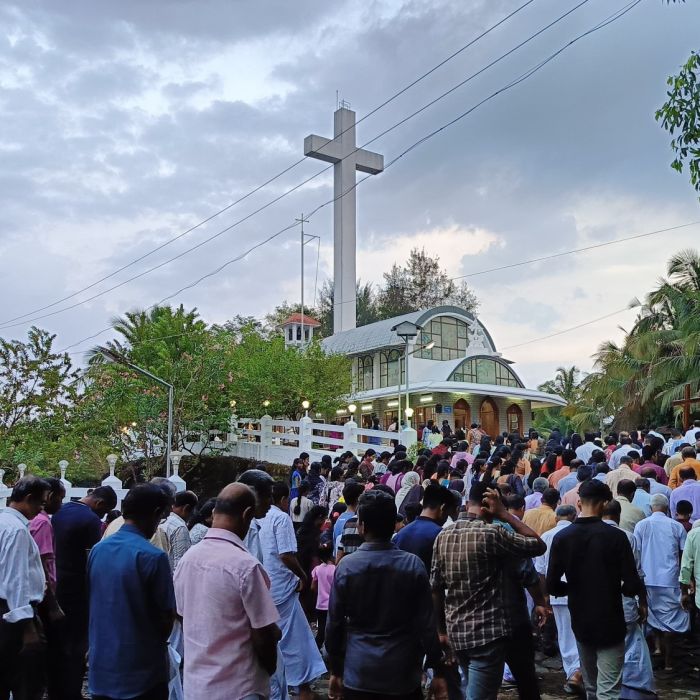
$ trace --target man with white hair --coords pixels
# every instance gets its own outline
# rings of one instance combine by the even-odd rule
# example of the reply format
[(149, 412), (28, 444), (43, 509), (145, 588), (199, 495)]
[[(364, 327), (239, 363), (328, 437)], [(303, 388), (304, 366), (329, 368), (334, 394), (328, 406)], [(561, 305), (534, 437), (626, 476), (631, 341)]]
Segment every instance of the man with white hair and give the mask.
[(680, 559), (686, 540), (686, 532), (682, 525), (668, 516), (669, 501), (663, 494), (655, 494), (650, 501), (652, 515), (636, 524), (634, 531), (635, 544), (640, 554), (641, 567), (645, 574), (648, 604), (648, 623), (655, 631), (657, 653), (665, 653), (665, 670), (672, 670), (672, 635), (687, 631), (689, 626), (689, 613), (681, 607), (681, 593), (679, 583)]
[[(583, 681), (580, 666), (579, 654), (571, 623), (571, 617), (568, 605), (568, 596), (557, 597), (552, 595), (550, 601), (557, 630), (558, 645), (566, 678), (565, 691), (569, 694), (574, 694), (583, 690)], [(554, 528), (544, 533), (541, 538), (547, 546), (547, 551), (534, 559), (535, 568), (544, 586), (549, 562), (549, 555), (553, 538), (571, 524), (577, 518), (577, 509), (571, 505), (560, 505), (555, 512), (557, 523)]]
[(525, 509), (526, 511), (540, 506), (542, 501), (542, 495), (549, 485), (548, 479), (544, 477), (537, 477), (533, 482), (532, 487), (533, 489), (533, 493), (525, 497)]

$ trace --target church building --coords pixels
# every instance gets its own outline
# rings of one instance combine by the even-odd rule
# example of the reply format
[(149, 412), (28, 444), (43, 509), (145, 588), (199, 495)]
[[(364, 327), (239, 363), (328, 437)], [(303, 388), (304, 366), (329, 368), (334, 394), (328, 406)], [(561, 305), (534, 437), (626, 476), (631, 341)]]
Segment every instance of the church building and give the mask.
[[(418, 428), (431, 419), (439, 425), (446, 418), (453, 429), (466, 428), (473, 422), (480, 423), (488, 435), (495, 436), (504, 431), (525, 434), (532, 425), (532, 409), (567, 405), (561, 397), (525, 387), (509, 360), (502, 356), (484, 325), (469, 312), (454, 306), (439, 306), (339, 332), (321, 342), (326, 352), (346, 354), (353, 359), (353, 393), (351, 399), (356, 408), (355, 420), (361, 427), (370, 427), (372, 416), (378, 417), (382, 428), (386, 429), (398, 419), (405, 420), (408, 415), (411, 426)], [(351, 418), (348, 412), (342, 412), (341, 420)]]
[[(446, 418), (453, 429), (466, 427), (477, 421), (492, 438), (504, 431), (526, 433), (532, 422), (532, 410), (539, 407), (567, 405), (561, 397), (526, 388), (509, 361), (500, 354), (486, 328), (468, 311), (452, 306), (443, 306), (418, 311), (356, 328), (356, 170), (378, 176), (384, 169), (383, 155), (357, 147), (355, 129), (356, 115), (344, 102), (334, 114), (334, 135), (333, 139), (311, 134), (304, 141), (304, 155), (334, 164), (334, 334), (321, 342), (327, 352), (345, 354), (353, 359), (353, 392), (348, 410), (339, 412), (338, 420), (350, 420), (353, 406), (355, 421), (362, 427), (371, 427), (372, 416), (376, 416), (384, 429), (399, 420), (418, 428), (431, 419), (439, 424)], [(288, 319), (283, 329), (288, 343), (305, 344), (307, 328), (302, 336), (299, 319)]]

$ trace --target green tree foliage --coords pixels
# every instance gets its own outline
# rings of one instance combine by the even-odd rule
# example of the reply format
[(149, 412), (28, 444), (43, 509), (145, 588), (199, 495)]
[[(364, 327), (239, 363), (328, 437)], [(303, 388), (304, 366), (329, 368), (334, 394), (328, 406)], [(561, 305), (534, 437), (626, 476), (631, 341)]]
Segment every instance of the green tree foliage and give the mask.
[[(377, 296), (373, 283), (364, 283), (358, 279), (356, 286), (356, 298), (357, 326), (363, 326), (382, 319), (377, 302)], [(320, 330), (320, 337), (328, 337), (333, 334), (333, 320), (334, 286), (332, 281), (326, 280), (319, 293), (319, 300), (316, 318), (321, 322)]]
[(439, 257), (431, 257), (422, 249), (415, 248), (410, 251), (408, 261), (402, 266), (394, 264), (391, 270), (383, 275), (385, 283), (378, 295), (377, 304), (381, 318), (389, 318), (420, 309), (433, 307), (443, 304), (453, 304), (472, 312), (477, 310), (478, 302), (474, 293), (463, 280), (459, 285), (449, 278), (446, 272), (440, 268)]
[[(268, 339), (250, 329), (243, 333), (242, 341), (232, 350), (233, 377), (237, 404), (236, 408), (238, 415), (256, 417), (266, 410), (270, 415), (298, 419), (302, 414), (302, 401), (307, 400), (311, 401), (311, 410), (329, 415), (342, 406), (351, 390), (351, 361), (343, 355), (325, 355), (318, 341), (314, 341), (302, 350), (285, 347), (284, 339), (279, 335)], [(263, 408), (263, 401), (270, 401), (270, 406)]]
[[(431, 257), (423, 250), (413, 248), (405, 265), (393, 265), (391, 270), (383, 274), (384, 285), (377, 287), (372, 283), (364, 283), (358, 279), (356, 287), (357, 325), (362, 326), (381, 320), (418, 310), (445, 304), (453, 304), (472, 312), (478, 310), (478, 301), (474, 293), (465, 281), (458, 283), (450, 279), (445, 271), (441, 269), (439, 256)], [(322, 324), (317, 333), (321, 337), (327, 337), (333, 334), (334, 287), (332, 281), (326, 280), (319, 291), (319, 298), (316, 308), (305, 306), (305, 311)], [(273, 333), (283, 320), (293, 313), (300, 313), (300, 304), (290, 304), (286, 301), (266, 317), (265, 329)]]
[(545, 382), (538, 386), (538, 390), (558, 395), (567, 400), (567, 407), (552, 407), (544, 409), (540, 409), (535, 412), (535, 426), (538, 431), (548, 434), (552, 429), (557, 428), (564, 434), (571, 431), (573, 427), (571, 416), (575, 414), (580, 403), (582, 387), (582, 374), (579, 368), (575, 366), (568, 367), (558, 367), (554, 378)]
[(16, 464), (25, 463), (32, 472), (40, 474), (58, 473), (57, 463), (62, 458), (75, 459), (83, 445), (65, 428), (72, 421), (74, 405), (79, 398), (78, 385), (78, 372), (73, 369), (69, 355), (54, 351), (55, 336), (33, 326), (28, 332), (26, 341), (0, 339), (0, 465), (7, 470), (9, 478), (16, 477)]
[(695, 250), (683, 250), (672, 257), (667, 264), (668, 278), (661, 280), (657, 288), (648, 294), (633, 328), (626, 333), (621, 345), (610, 341), (601, 344), (595, 356), (595, 371), (584, 380), (579, 410), (572, 420), (579, 425), (597, 424), (595, 418), (602, 413), (615, 417), (617, 427), (628, 427), (632, 425), (661, 424), (674, 421), (672, 401), (682, 398), (685, 387), (689, 385), (692, 393), (700, 391), (700, 256)]
[(693, 51), (687, 61), (682, 67), (678, 75), (670, 76), (667, 81), (669, 88), (666, 102), (656, 113), (656, 118), (672, 137), (671, 147), (676, 155), (670, 166), (680, 173), (687, 165), (692, 186), (700, 193), (700, 83), (697, 78), (700, 67), (700, 54)]

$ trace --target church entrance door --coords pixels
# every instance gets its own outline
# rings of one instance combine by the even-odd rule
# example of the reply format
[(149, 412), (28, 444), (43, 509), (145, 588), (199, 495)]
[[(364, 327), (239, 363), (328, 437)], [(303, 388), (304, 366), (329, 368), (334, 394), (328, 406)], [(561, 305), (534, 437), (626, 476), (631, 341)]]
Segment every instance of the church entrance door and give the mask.
[(466, 432), (469, 428), (471, 421), (471, 414), (469, 405), (465, 399), (460, 399), (455, 402), (453, 410), (454, 412), (454, 426), (455, 430), (461, 429)]
[(499, 420), (498, 409), (492, 398), (485, 398), (482, 403), (480, 409), (480, 421), (482, 429), (488, 436), (494, 439), (500, 434), (499, 427)]

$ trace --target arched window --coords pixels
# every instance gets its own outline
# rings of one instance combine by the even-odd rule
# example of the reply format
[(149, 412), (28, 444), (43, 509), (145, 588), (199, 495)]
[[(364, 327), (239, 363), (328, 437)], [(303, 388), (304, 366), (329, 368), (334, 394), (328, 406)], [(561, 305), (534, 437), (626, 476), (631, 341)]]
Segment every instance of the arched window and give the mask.
[(455, 368), (449, 378), (450, 381), (484, 384), (491, 384), (503, 386), (518, 387), (523, 386), (513, 372), (509, 369), (507, 365), (492, 358), (478, 357), (466, 360)]
[(401, 353), (397, 350), (391, 350), (380, 353), (380, 387), (398, 386), (403, 380), (404, 375), (402, 366), (400, 370), (401, 360)]
[(494, 438), (498, 436), (500, 432), (499, 425), (499, 416), (498, 409), (493, 400), (487, 397), (483, 401), (480, 408), (480, 421), (482, 428), (490, 438)]
[(423, 330), (420, 340), (421, 344), (435, 343), (434, 347), (429, 350), (423, 350), (419, 355), (422, 359), (441, 360), (448, 360), (460, 358), (465, 356), (468, 343), (467, 325), (464, 321), (448, 316), (440, 316), (431, 320)]
[(513, 404), (508, 407), (506, 412), (507, 424), (507, 429), (509, 433), (516, 433), (522, 436), (523, 416), (521, 408), (517, 404)]
[(358, 357), (357, 385), (358, 391), (363, 391), (373, 389), (373, 357), (370, 355), (362, 357)]

